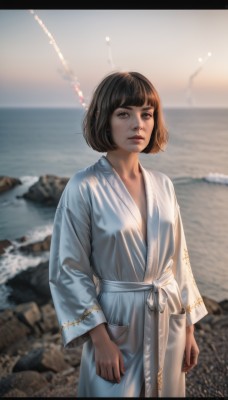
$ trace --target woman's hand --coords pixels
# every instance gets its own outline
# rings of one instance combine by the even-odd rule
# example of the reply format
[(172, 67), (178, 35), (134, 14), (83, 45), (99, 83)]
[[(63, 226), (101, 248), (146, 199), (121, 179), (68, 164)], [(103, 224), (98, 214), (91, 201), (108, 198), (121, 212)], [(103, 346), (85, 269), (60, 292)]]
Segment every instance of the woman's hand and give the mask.
[(187, 327), (186, 328), (186, 342), (184, 360), (183, 368), (183, 372), (187, 373), (189, 371), (197, 365), (199, 353), (199, 349), (194, 336), (194, 327), (195, 326), (191, 325)]
[(124, 367), (124, 363), (122, 354), (117, 345), (111, 340), (107, 331), (104, 324), (101, 324), (94, 328), (90, 331), (90, 335), (95, 349), (95, 353), (96, 373), (104, 379), (111, 381), (115, 381), (119, 383), (121, 379), (121, 375), (125, 373)]

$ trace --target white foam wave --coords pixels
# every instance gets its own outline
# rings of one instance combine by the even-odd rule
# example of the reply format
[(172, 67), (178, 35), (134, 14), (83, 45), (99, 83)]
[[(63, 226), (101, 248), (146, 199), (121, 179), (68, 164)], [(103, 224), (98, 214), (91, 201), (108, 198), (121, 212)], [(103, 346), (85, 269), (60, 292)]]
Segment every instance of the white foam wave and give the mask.
[(39, 180), (39, 176), (23, 176), (19, 178), (21, 180), (22, 184), (29, 187), (30, 186), (31, 186)]
[(6, 252), (1, 258), (0, 266), (1, 270), (0, 283), (1, 284), (5, 283), (7, 280), (14, 276), (21, 271), (25, 270), (29, 267), (34, 267), (38, 265), (40, 263), (48, 260), (48, 256), (47, 253), (43, 253), (41, 257), (27, 256), (21, 254)]
[(52, 234), (53, 227), (52, 223), (44, 226), (38, 227), (30, 231), (25, 234), (26, 239), (23, 243), (16, 241), (12, 241), (12, 245), (5, 249), (4, 255), (2, 254), (0, 262), (0, 284), (4, 283), (9, 279), (14, 276), (21, 271), (25, 270), (29, 267), (35, 267), (40, 263), (48, 260), (49, 256), (49, 252), (43, 252), (38, 256), (24, 254), (20, 251), (19, 247), (35, 242), (41, 241), (47, 237), (47, 236)]
[(211, 183), (217, 183), (221, 184), (228, 185), (228, 175), (227, 175), (220, 173), (214, 173), (212, 172), (207, 175), (203, 177), (203, 181), (204, 180)]
[(205, 181), (209, 183), (218, 183), (223, 185), (227, 185), (228, 183), (228, 175), (220, 173), (212, 172), (211, 172), (206, 175), (186, 176), (184, 176), (174, 177), (173, 180), (174, 183), (179, 184), (187, 184), (191, 183), (195, 181)]
[[(27, 244), (43, 240), (43, 239), (52, 234), (53, 226), (51, 223), (43, 226), (39, 226), (27, 232), (27, 234), (25, 234), (26, 240), (23, 244), (27, 245)], [(14, 242), (15, 244), (18, 242)]]

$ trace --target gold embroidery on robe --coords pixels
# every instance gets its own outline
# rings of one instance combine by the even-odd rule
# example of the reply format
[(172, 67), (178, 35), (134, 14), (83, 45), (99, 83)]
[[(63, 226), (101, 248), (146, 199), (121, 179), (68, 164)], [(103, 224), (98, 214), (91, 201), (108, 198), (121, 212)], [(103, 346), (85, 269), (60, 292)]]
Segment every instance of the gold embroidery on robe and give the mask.
[(63, 323), (62, 328), (61, 326), (61, 331), (66, 328), (72, 326), (78, 325), (83, 321), (94, 311), (99, 311), (101, 308), (98, 306), (96, 305), (91, 308), (87, 310), (85, 310), (81, 317), (77, 320), (70, 321)]
[(190, 261), (189, 254), (187, 248), (185, 248), (184, 251), (184, 255), (183, 260), (184, 260), (187, 267), (192, 280), (192, 282), (196, 287), (196, 283), (192, 272)]
[(191, 313), (193, 309), (201, 305), (202, 303), (203, 305), (203, 299), (200, 297), (198, 297), (196, 301), (192, 304), (187, 306), (186, 309), (186, 313)]
[(161, 390), (162, 388), (162, 380), (163, 376), (162, 378), (163, 369), (161, 368), (158, 372), (157, 376), (157, 380), (158, 390)]

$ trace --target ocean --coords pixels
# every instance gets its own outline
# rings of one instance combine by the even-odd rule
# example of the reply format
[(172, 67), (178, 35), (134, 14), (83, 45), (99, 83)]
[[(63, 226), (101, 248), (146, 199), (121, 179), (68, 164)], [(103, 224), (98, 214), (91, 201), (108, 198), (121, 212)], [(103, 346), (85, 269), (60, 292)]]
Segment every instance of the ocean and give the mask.
[[(169, 132), (169, 141), (165, 151), (155, 155), (140, 154), (140, 161), (144, 167), (161, 171), (168, 175), (173, 181), (180, 208), (193, 272), (201, 294), (217, 301), (228, 299), (228, 150), (228, 109), (169, 108), (164, 110), (164, 116)], [(97, 161), (103, 155), (91, 149), (84, 140), (81, 126), (84, 110), (79, 108), (64, 109), (40, 108), (0, 108), (0, 174), (20, 178), (23, 184), (7, 192), (0, 194), (0, 240), (10, 239), (13, 243), (15, 249), (18, 245), (17, 239), (25, 235), (27, 243), (43, 239), (52, 232), (55, 207), (45, 206), (17, 197), (26, 192), (30, 186), (45, 174), (69, 177), (79, 170)], [(16, 251), (10, 253), (10, 248), (0, 258), (0, 308), (8, 308), (6, 281), (22, 270), (35, 266), (48, 259), (49, 253), (44, 253), (38, 257), (23, 255)]]

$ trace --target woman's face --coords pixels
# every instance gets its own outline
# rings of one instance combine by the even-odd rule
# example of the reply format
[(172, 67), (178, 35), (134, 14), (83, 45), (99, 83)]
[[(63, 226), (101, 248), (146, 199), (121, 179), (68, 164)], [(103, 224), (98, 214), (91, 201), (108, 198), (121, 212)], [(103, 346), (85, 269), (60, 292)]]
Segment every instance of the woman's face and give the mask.
[(150, 139), (154, 125), (154, 109), (152, 106), (144, 105), (140, 107), (136, 106), (126, 106), (117, 108), (113, 113), (110, 119), (110, 125), (112, 137), (114, 142), (119, 150), (130, 152), (142, 152), (147, 146), (150, 140)]

